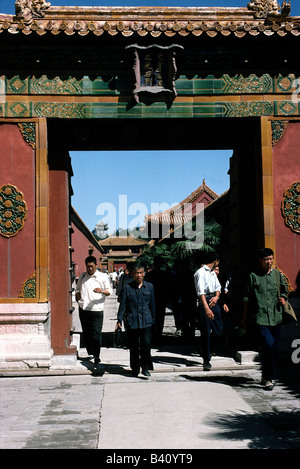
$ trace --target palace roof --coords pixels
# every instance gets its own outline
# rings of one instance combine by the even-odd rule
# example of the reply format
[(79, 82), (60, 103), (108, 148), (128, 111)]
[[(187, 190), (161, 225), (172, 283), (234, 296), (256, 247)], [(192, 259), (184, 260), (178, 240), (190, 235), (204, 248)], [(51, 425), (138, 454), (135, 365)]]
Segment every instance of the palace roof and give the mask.
[(0, 33), (6, 31), (12, 34), (56, 35), (60, 34), (85, 36), (90, 34), (97, 36), (106, 35), (113, 36), (120, 35), (125, 37), (136, 36), (168, 37), (179, 36), (197, 36), (206, 35), (210, 37), (232, 35), (238, 37), (264, 35), (269, 36), (276, 35), (280, 36), (291, 35), (298, 36), (300, 32), (300, 17), (290, 17), (290, 3), (285, 0), (281, 9), (277, 2), (266, 0), (256, 0), (245, 7), (238, 8), (228, 7), (102, 7), (55, 7), (45, 0), (16, 0), (16, 15), (0, 15)]
[(143, 246), (149, 243), (148, 242), (148, 241), (130, 236), (110, 236), (98, 242), (100, 246), (104, 247), (113, 247), (118, 246), (118, 247), (122, 246), (126, 247), (135, 246)]
[(194, 191), (187, 197), (181, 202), (162, 212), (157, 212), (153, 214), (148, 214), (145, 219), (146, 223), (160, 223), (168, 225), (174, 225), (172, 224), (181, 225), (185, 221), (190, 220), (195, 213), (200, 209), (197, 208), (197, 204), (201, 203), (200, 211), (203, 210), (202, 202), (205, 206), (216, 200), (220, 196), (207, 186), (205, 178), (199, 188)]

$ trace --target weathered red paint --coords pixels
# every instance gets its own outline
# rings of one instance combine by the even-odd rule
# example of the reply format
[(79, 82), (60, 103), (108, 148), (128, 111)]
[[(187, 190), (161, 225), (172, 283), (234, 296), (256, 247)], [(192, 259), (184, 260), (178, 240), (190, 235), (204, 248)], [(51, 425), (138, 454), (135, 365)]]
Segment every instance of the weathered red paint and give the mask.
[(0, 273), (0, 298), (17, 298), (24, 283), (35, 270), (35, 211), (36, 207), (35, 194), (35, 152), (24, 139), (19, 129), (17, 124), (11, 123), (6, 124), (0, 124), (0, 187), (6, 184), (10, 184), (17, 187), (18, 190), (23, 193), (25, 201), (27, 205), (27, 215), (25, 220), (23, 229), (18, 232), (15, 236), (8, 238), (0, 236), (0, 250), (1, 254)]
[(69, 239), (69, 178), (67, 170), (61, 169), (51, 169), (49, 173), (49, 263), (50, 282), (49, 286), (50, 290), (51, 314), (51, 343), (54, 354), (61, 355), (76, 354), (76, 348), (70, 345), (71, 337), (70, 333), (72, 323), (71, 306), (71, 298), (70, 291), (71, 287)]
[[(72, 237), (72, 246), (73, 250), (72, 256), (72, 260), (74, 263), (74, 273), (76, 278), (78, 278), (82, 272), (86, 270), (85, 264), (85, 260), (87, 256), (88, 256), (90, 252), (89, 247), (91, 247), (91, 244), (84, 234), (72, 223), (71, 225), (73, 230)], [(97, 261), (99, 261), (100, 253), (100, 247), (98, 251), (94, 246), (92, 246), (93, 250), (90, 254), (96, 257)]]
[(299, 146), (300, 136), (300, 122), (296, 122), (290, 121), (283, 137), (273, 148), (273, 176), (275, 233), (276, 239), (276, 262), (278, 266), (288, 277), (293, 288), (296, 289), (296, 281), (300, 271), (300, 234), (294, 232), (285, 224), (281, 209), (281, 204), (284, 193), (294, 182), (300, 181), (300, 150)]

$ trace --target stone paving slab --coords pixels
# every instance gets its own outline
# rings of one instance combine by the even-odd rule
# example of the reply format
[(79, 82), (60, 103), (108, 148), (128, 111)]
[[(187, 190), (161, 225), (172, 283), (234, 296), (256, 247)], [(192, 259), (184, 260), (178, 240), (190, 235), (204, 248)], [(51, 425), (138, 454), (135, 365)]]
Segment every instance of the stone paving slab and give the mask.
[(86, 376), (69, 377), (67, 379), (58, 377), (2, 378), (0, 382), (1, 409), (0, 428), (0, 449), (40, 449), (83, 448), (96, 449), (98, 440), (100, 412), (103, 395), (104, 385)]
[(143, 383), (137, 384), (127, 383), (114, 385), (109, 388), (109, 392), (105, 392), (102, 405), (101, 428), (98, 449), (105, 449), (178, 449), (246, 449), (250, 447), (253, 440), (260, 439), (260, 445), (270, 447), (273, 434), (262, 424), (257, 428), (252, 426), (252, 421), (249, 417), (249, 426), (237, 431), (233, 438), (230, 432), (230, 427), (226, 422), (237, 422), (244, 419), (245, 415), (249, 416), (255, 414), (252, 408), (230, 387), (223, 384), (208, 382), (176, 382), (171, 384), (167, 382)]
[(119, 374), (32, 377), (26, 378), (0, 378), (0, 449), (97, 449), (114, 451), (147, 449), (160, 450), (179, 449), (183, 450), (202, 449), (287, 449), (299, 447), (299, 401), (293, 392), (280, 384), (270, 393), (259, 385), (259, 372), (254, 370), (241, 373), (230, 371), (179, 373), (155, 373), (148, 379), (142, 376), (137, 378)]
[[(22, 376), (3, 374), (0, 378), (0, 449), (99, 449), (113, 455), (117, 451), (151, 449), (178, 449), (186, 450), (210, 448), (215, 449), (265, 448), (272, 449), (300, 449), (299, 413), (300, 409), (299, 366), (293, 365), (290, 360), (280, 370), (280, 379), (272, 392), (265, 391), (260, 385), (260, 371), (257, 363), (242, 365), (227, 357), (212, 357), (212, 372), (203, 372), (201, 358), (192, 347), (181, 344), (177, 340), (170, 345), (153, 347), (154, 371), (149, 379), (142, 376), (131, 378), (129, 367), (129, 352), (127, 348), (115, 349), (110, 346), (103, 347), (102, 356), (103, 372), (95, 372), (92, 361), (87, 360), (85, 350), (80, 348), (76, 368), (70, 369), (39, 370), (40, 377), (32, 371)], [(116, 306), (113, 297), (107, 305), (104, 333), (111, 332)], [(168, 316), (165, 323), (165, 333), (175, 336), (172, 317)]]

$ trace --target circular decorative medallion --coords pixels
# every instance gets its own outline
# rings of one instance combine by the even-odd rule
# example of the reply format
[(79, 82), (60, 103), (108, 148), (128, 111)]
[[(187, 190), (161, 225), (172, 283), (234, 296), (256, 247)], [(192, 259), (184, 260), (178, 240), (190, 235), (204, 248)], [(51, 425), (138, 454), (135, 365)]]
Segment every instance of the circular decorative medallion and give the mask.
[(284, 192), (284, 197), (282, 203), (282, 213), (285, 219), (286, 225), (293, 231), (300, 234), (300, 182), (295, 182), (291, 187)]
[(27, 207), (23, 195), (14, 185), (6, 184), (0, 188), (0, 234), (5, 237), (11, 237), (16, 235), (24, 226), (24, 221), (26, 217)]
[(35, 298), (36, 296), (36, 272), (34, 272), (24, 283), (18, 297), (21, 298)]

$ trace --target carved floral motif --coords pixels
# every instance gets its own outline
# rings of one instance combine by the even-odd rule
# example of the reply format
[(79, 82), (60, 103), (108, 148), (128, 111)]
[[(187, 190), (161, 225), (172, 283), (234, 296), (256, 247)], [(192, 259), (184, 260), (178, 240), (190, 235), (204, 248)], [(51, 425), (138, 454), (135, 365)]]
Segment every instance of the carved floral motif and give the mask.
[(288, 121), (282, 120), (272, 120), (271, 124), (272, 126), (272, 144), (274, 145), (280, 141), (283, 136), (288, 125)]
[(22, 134), (25, 141), (35, 150), (36, 142), (35, 123), (30, 123), (32, 122), (27, 123), (23, 122), (25, 123), (19, 123), (18, 126)]
[(23, 195), (14, 185), (6, 184), (0, 188), (0, 235), (8, 238), (16, 235), (24, 226), (24, 221), (26, 217), (27, 207)]
[(271, 91), (273, 85), (273, 81), (270, 75), (265, 74), (260, 77), (255, 74), (251, 74), (245, 77), (241, 74), (238, 74), (232, 77), (227, 74), (223, 75), (224, 87), (224, 93), (234, 93), (238, 94), (243, 93), (267, 93)]
[(291, 187), (284, 192), (284, 197), (282, 201), (282, 213), (284, 217), (286, 225), (293, 231), (300, 234), (300, 181), (299, 181), (292, 184)]
[(21, 289), (20, 293), (18, 297), (21, 298), (35, 298), (36, 296), (36, 274), (34, 271), (34, 273), (29, 276), (29, 277), (24, 283)]

